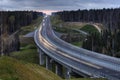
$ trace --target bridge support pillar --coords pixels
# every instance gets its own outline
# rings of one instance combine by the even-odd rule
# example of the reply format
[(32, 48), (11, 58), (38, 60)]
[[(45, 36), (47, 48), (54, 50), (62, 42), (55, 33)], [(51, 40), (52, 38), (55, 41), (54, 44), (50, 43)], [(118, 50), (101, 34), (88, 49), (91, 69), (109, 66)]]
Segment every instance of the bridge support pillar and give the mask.
[(71, 74), (71, 69), (69, 68), (65, 68), (65, 72), (64, 76), (65, 74), (65, 79), (68, 80), (69, 80), (71, 76), (70, 72)]
[(55, 73), (61, 77), (63, 77), (63, 69), (62, 65), (61, 65), (58, 63), (56, 63), (55, 69)]
[(44, 59), (45, 55), (44, 52), (40, 49), (38, 49), (39, 55), (39, 63), (40, 65), (44, 65), (45, 59), (45, 57)]
[(46, 69), (51, 70), (52, 70), (52, 64), (51, 60), (53, 60), (48, 56), (46, 56)]

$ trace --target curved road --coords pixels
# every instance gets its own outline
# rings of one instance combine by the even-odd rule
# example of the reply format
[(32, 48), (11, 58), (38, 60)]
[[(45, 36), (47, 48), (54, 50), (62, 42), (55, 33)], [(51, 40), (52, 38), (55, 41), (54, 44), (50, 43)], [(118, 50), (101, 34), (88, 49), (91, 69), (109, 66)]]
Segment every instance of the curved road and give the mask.
[(77, 72), (78, 74), (81, 73), (81, 72), (90, 76), (99, 77), (105, 77), (111, 80), (120, 80), (120, 59), (119, 59), (112, 57), (101, 54), (84, 49), (76, 47), (58, 38), (54, 33), (51, 27), (51, 25), (49, 17), (45, 17), (39, 29), (36, 30), (34, 37), (34, 39), (38, 47), (41, 49), (48, 55), (56, 61), (61, 64), (68, 67), (73, 71)]

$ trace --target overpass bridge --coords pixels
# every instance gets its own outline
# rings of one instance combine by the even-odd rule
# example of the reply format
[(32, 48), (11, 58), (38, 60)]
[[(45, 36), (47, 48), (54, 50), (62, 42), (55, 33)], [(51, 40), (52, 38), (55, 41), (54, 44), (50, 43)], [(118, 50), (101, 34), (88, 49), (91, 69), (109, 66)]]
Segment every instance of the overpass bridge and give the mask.
[(49, 16), (46, 16), (43, 20), (43, 21), (40, 26), (40, 28), (35, 31), (34, 38), (36, 44), (38, 48), (39, 55), (40, 61), (40, 65), (46, 64), (46, 68), (48, 69), (52, 69), (52, 64), (54, 63), (56, 64), (55, 69), (55, 73), (61, 76), (63, 75), (62, 68), (63, 65), (65, 69), (66, 69), (64, 73), (64, 74), (66, 78), (70, 78), (70, 74), (71, 72), (75, 72), (76, 73), (88, 77), (86, 76), (97, 77), (101, 77), (106, 78), (110, 80), (120, 80), (120, 59), (116, 58), (101, 54), (94, 52), (81, 48), (79, 48), (68, 43), (64, 41), (57, 37), (52, 29)]

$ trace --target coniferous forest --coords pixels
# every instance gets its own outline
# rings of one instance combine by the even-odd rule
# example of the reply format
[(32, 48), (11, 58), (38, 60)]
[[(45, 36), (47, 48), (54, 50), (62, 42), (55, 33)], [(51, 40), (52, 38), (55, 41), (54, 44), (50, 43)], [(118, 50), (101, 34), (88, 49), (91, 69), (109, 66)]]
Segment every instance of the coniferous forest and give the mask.
[(28, 11), (0, 11), (0, 54), (3, 55), (9, 55), (10, 52), (14, 51), (18, 51), (20, 46), (19, 41), (19, 35), (18, 37), (20, 29), (20, 28), (24, 26), (28, 25), (34, 20), (37, 18), (39, 17), (37, 16), (41, 16), (44, 15), (40, 12)]
[(69, 11), (65, 11), (54, 13), (54, 15), (59, 15), (62, 20), (66, 22), (83, 22), (98, 23), (102, 24), (104, 26), (104, 30), (101, 31), (101, 34), (98, 35), (97, 33), (88, 33), (90, 34), (84, 42), (83, 40), (83, 44), (82, 47), (86, 49), (98, 52), (112, 56), (120, 57), (120, 8), (117, 8), (113, 9), (97, 9), (85, 10)]

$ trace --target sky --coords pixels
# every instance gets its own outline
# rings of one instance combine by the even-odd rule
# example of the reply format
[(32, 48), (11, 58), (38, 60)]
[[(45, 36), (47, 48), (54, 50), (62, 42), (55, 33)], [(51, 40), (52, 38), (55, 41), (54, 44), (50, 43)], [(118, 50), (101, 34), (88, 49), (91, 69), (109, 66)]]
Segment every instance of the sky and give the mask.
[(59, 11), (66, 10), (71, 10), (86, 9), (95, 9), (110, 8), (116, 8), (120, 7), (120, 0), (0, 0), (0, 10), (32, 10), (46, 12), (44, 13), (51, 14), (49, 13)]

